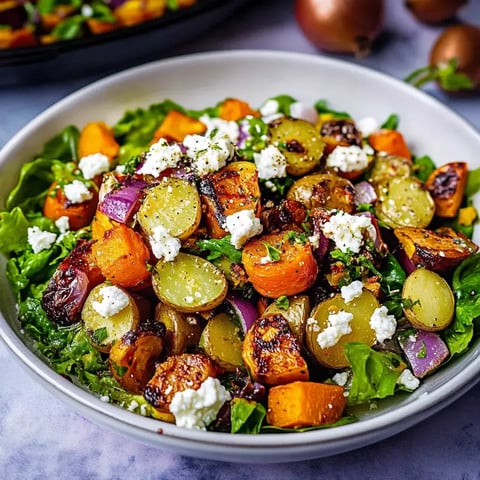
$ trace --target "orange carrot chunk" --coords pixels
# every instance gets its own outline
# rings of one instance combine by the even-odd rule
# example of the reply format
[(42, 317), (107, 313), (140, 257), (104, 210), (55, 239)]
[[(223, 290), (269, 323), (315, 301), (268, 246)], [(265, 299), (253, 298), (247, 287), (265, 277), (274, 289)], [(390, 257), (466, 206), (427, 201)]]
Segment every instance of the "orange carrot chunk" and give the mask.
[(115, 139), (113, 129), (104, 122), (99, 121), (97, 122), (90, 122), (83, 128), (80, 134), (78, 148), (78, 153), (80, 158), (92, 154), (101, 153), (107, 156), (112, 161), (117, 155), (119, 151), (119, 145)]
[(370, 144), (375, 151), (380, 152), (384, 152), (391, 155), (397, 155), (411, 160), (411, 153), (402, 134), (396, 130), (382, 129), (371, 134), (368, 138)]
[(249, 279), (255, 289), (262, 295), (269, 298), (276, 298), (283, 295), (293, 295), (301, 292), (313, 285), (317, 277), (318, 267), (309, 242), (296, 239), (296, 233), (292, 231), (288, 232), (282, 231), (259, 236), (249, 241), (244, 247), (242, 253), (242, 262)]
[(324, 425), (334, 423), (340, 419), (346, 404), (343, 387), (337, 385), (298, 381), (288, 384), (275, 386), (269, 390), (268, 399), (267, 422), (271, 425), (283, 428), (293, 428)]
[(256, 117), (260, 117), (260, 113), (256, 110), (252, 109), (248, 103), (238, 99), (234, 98), (228, 98), (221, 103), (219, 113), (219, 117), (225, 120), (230, 121), (236, 121), (242, 119), (248, 115)]
[(92, 250), (96, 263), (107, 280), (109, 280), (113, 283), (125, 287), (135, 287), (140, 286), (145, 283), (150, 276), (148, 265), (150, 258), (150, 252), (142, 238), (137, 232), (123, 224), (118, 224), (104, 233), (103, 237), (93, 244)]
[(175, 110), (171, 110), (165, 117), (163, 121), (156, 131), (155, 131), (152, 143), (154, 143), (163, 138), (170, 142), (174, 141), (177, 142), (182, 142), (185, 137), (190, 134), (203, 134), (207, 129), (206, 125), (200, 121)]

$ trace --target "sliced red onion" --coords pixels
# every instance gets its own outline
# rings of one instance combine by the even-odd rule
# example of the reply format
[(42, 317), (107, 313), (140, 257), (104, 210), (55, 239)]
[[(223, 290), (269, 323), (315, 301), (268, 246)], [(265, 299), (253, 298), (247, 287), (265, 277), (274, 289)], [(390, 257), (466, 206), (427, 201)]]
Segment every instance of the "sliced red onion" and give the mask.
[(412, 260), (406, 253), (404, 249), (400, 246), (394, 250), (394, 255), (406, 273), (408, 275), (413, 272), (416, 268), (415, 264)]
[(361, 204), (372, 204), (376, 202), (377, 196), (373, 185), (366, 181), (362, 181), (355, 185), (355, 203), (357, 206)]
[(112, 220), (122, 223), (126, 223), (130, 221), (139, 207), (139, 201), (143, 194), (143, 190), (147, 183), (141, 180), (130, 178), (120, 187), (106, 194), (99, 206), (99, 210), (108, 216)]
[(256, 308), (251, 302), (247, 300), (241, 299), (232, 295), (228, 295), (226, 300), (230, 305), (233, 311), (237, 316), (242, 326), (243, 332), (246, 333), (253, 324), (258, 317), (259, 316)]
[(419, 330), (415, 330), (411, 334), (407, 334), (400, 336), (399, 343), (412, 369), (413, 374), (419, 378), (425, 377), (439, 366), (449, 356), (449, 351), (445, 343), (437, 333)]
[(241, 121), (239, 125), (239, 133), (236, 145), (240, 148), (243, 148), (245, 145), (245, 140), (251, 136), (251, 135), (249, 131), (250, 126), (248, 121)]

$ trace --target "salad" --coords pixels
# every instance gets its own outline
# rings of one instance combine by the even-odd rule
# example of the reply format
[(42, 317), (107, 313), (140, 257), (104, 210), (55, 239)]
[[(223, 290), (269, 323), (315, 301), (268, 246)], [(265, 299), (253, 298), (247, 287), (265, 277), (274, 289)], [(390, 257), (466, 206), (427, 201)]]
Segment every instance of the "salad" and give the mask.
[(197, 0), (42, 0), (3, 0), (0, 4), (0, 50), (51, 44), (56, 42), (98, 35), (119, 29), (141, 24), (178, 10), (191, 7), (199, 2)]
[(372, 408), (383, 398), (410, 393), (446, 362), (470, 349), (478, 336), (480, 253), (471, 239), (478, 214), (471, 200), (480, 187), (480, 170), (470, 170), (463, 160), (436, 166), (431, 158), (414, 153), (399, 129), (399, 117), (356, 119), (320, 100), (312, 107), (288, 95), (278, 95), (255, 107), (238, 98), (228, 98), (202, 110), (190, 110), (170, 100), (127, 112), (114, 126), (95, 120), (81, 127), (69, 125), (45, 144), (43, 150), (21, 168), (18, 183), (8, 196), (0, 216), (0, 250), (7, 258), (6, 274), (18, 303), (18, 317), (25, 335), (34, 341), (36, 350), (54, 370), (102, 399), (137, 413), (189, 428), (236, 433), (299, 431), (336, 426), (354, 421), (357, 406)]

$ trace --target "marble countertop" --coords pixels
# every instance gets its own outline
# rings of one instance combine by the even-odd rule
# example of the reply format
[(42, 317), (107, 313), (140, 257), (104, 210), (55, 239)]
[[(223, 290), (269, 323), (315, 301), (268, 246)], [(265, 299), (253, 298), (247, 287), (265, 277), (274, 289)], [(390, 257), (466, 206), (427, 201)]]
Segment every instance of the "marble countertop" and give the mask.
[[(36, 382), (13, 357), (0, 341), (0, 477), (6, 480), (25, 479), (169, 479), (235, 479), (260, 478), (268, 480), (298, 477), (306, 480), (319, 478), (338, 479), (362, 478), (377, 479), (480, 479), (480, 423), (478, 412), (480, 401), (480, 384), (445, 409), (417, 425), (380, 443), (340, 455), (311, 461), (273, 465), (233, 464), (184, 457), (172, 451), (149, 447), (101, 427), (75, 413)], [(248, 7), (216, 25), (208, 34), (183, 43), (168, 51), (169, 56), (222, 49), (269, 49), (294, 51), (323, 55), (305, 39), (295, 23), (292, 0), (264, 0), (250, 3)], [(344, 56), (337, 57), (376, 69), (398, 78), (403, 78), (414, 69), (426, 64), (430, 47), (442, 28), (425, 26), (414, 20), (404, 9), (400, 0), (387, 0), (387, 13), (385, 33), (370, 56), (360, 59)], [(42, 111), (66, 95), (107, 74), (103, 71), (68, 77), (39, 84), (7, 85), (0, 88), (0, 146), (6, 143), (12, 135)], [(425, 90), (451, 107), (480, 129), (480, 98), (451, 98), (440, 93), (434, 85)], [(462, 20), (480, 24), (480, 0), (471, 0), (460, 16)], [(152, 60), (168, 55), (163, 52), (141, 60)]]

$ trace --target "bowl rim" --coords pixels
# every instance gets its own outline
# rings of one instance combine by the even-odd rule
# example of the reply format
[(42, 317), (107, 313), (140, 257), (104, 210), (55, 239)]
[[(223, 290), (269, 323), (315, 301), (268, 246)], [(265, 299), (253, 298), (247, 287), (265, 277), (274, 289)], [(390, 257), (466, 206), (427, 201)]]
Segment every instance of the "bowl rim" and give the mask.
[[(94, 417), (97, 421), (152, 445), (160, 447), (173, 446), (186, 449), (191, 454), (218, 459), (220, 453), (213, 454), (210, 448), (221, 448), (223, 452), (253, 454), (256, 458), (268, 452), (277, 462), (286, 461), (285, 449), (298, 458), (316, 458), (364, 446), (408, 428), (440, 410), (464, 394), (480, 380), (480, 350), (479, 345), (469, 351), (471, 360), (460, 373), (432, 391), (419, 394), (409, 402), (392, 411), (339, 427), (298, 433), (248, 435), (190, 430), (132, 413), (120, 407), (103, 402), (93, 394), (61, 377), (45, 363), (24, 343), (4, 317), (0, 313), (0, 337), (22, 364), (51, 390), (57, 391), (86, 417)], [(50, 106), (17, 132), (0, 151), (0, 164), (4, 163), (9, 154), (21, 138), (41, 125), (71, 103), (89, 95), (93, 91), (130, 80), (140, 74), (168, 67), (175, 67), (193, 62), (233, 60), (266, 60), (271, 59), (312, 63), (338, 68), (343, 71), (361, 75), (388, 84), (420, 100), (458, 123), (480, 144), (480, 135), (473, 126), (458, 114), (430, 95), (384, 73), (340, 59), (317, 56), (311, 54), (273, 50), (259, 50), (239, 49), (188, 54), (147, 63), (105, 77), (79, 89)], [(244, 461), (255, 461), (251, 457)], [(243, 460), (235, 457), (235, 461)]]

